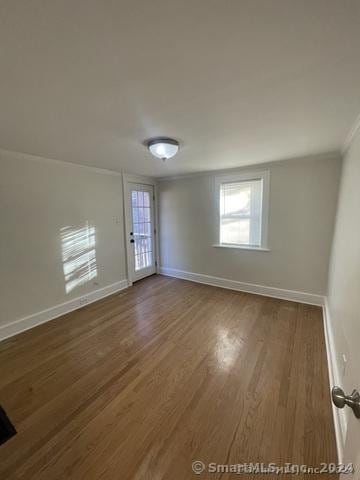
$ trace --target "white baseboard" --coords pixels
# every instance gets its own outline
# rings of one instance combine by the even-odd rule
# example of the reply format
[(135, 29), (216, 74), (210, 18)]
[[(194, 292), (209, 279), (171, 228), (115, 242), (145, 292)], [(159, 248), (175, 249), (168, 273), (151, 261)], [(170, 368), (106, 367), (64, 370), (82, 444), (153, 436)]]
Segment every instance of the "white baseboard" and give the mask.
[(54, 319), (60, 316), (70, 312), (101, 299), (126, 288), (129, 286), (129, 280), (125, 279), (115, 283), (86, 294), (84, 295), (42, 311), (14, 321), (4, 325), (0, 326), (0, 341), (30, 329), (36, 326)]
[(189, 280), (195, 282), (233, 290), (245, 292), (282, 299), (303, 303), (321, 306), (324, 304), (324, 297), (320, 295), (271, 287), (247, 283), (196, 273), (183, 271), (166, 267), (160, 267), (160, 273), (164, 275)]
[[(341, 382), (339, 370), (333, 332), (330, 312), (327, 299), (326, 297), (323, 309), (324, 326), (326, 346), (330, 389), (334, 386), (341, 386)], [(343, 463), (343, 457), (345, 442), (347, 427), (347, 423), (345, 411), (337, 408), (332, 404), (333, 417), (334, 421), (336, 439), (338, 455), (338, 462)]]
[[(323, 316), (330, 386), (341, 385), (330, 314), (327, 299), (319, 295), (252, 284), (206, 275), (183, 271), (160, 266), (159, 273), (165, 275), (223, 288), (251, 293), (304, 303), (323, 306)], [(18, 334), (70, 312), (101, 299), (126, 288), (132, 283), (125, 279), (120, 281), (53, 307), (4, 325), (0, 326), (0, 341)], [(332, 405), (339, 463), (343, 462), (343, 455), (347, 425), (345, 412)]]

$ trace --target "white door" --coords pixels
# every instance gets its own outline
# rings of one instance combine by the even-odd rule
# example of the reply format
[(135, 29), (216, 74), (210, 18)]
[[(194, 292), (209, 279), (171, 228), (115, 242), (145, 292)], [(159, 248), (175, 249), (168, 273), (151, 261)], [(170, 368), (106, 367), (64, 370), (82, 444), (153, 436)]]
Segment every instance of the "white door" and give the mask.
[[(344, 241), (344, 249), (336, 264), (339, 269), (339, 280), (331, 287), (334, 298), (333, 302), (336, 306), (336, 321), (341, 322), (344, 339), (342, 344), (347, 346), (345, 351), (347, 359), (346, 365), (339, 380), (345, 394), (350, 397), (355, 389), (360, 392), (360, 252), (359, 248), (360, 242), (360, 229), (351, 216), (346, 225), (347, 230), (343, 229), (347, 237), (348, 230), (352, 235), (351, 242)], [(341, 475), (341, 480), (360, 480), (360, 418), (357, 418), (350, 407), (346, 404), (344, 411), (347, 422), (346, 435), (343, 456), (344, 465), (353, 464), (354, 470), (353, 475)], [(353, 194), (349, 193), (353, 206), (354, 213), (358, 209), (357, 202), (353, 200)], [(359, 196), (357, 190), (356, 192), (357, 199)], [(359, 410), (356, 414), (360, 415)]]
[(129, 182), (125, 182), (125, 206), (126, 228), (126, 234), (129, 276), (131, 281), (135, 281), (156, 273), (155, 237), (154, 190), (153, 185)]
[[(341, 480), (360, 480), (360, 419), (355, 417), (351, 409), (346, 405), (347, 420), (347, 429), (343, 463), (346, 465), (352, 464), (354, 468), (354, 472), (353, 475), (345, 474), (341, 475)], [(346, 389), (345, 394), (350, 395), (354, 389), (360, 391), (360, 350), (356, 339), (360, 339), (360, 329), (359, 320), (353, 324), (353, 331), (354, 337), (350, 343), (349, 347), (348, 369), (346, 373), (344, 389)], [(359, 312), (360, 310), (357, 310), (354, 316), (358, 318)]]
[[(350, 409), (348, 412), (348, 422), (344, 453), (344, 459), (343, 463), (346, 465), (352, 464), (354, 468), (354, 472), (353, 475), (345, 474), (341, 475), (341, 480), (360, 480), (360, 419), (356, 418)], [(360, 391), (360, 351), (358, 347), (357, 351), (351, 352), (351, 363), (348, 374), (349, 381), (348, 383), (353, 385), (349, 391), (345, 392), (347, 395), (352, 393), (351, 389), (354, 388)]]

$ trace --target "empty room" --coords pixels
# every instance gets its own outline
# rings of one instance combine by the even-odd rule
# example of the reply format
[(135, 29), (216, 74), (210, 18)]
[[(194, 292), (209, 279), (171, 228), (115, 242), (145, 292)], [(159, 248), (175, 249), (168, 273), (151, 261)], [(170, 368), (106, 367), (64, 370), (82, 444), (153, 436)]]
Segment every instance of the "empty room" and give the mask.
[(279, 478), (360, 480), (360, 0), (1, 0), (0, 9), (0, 480), (117, 480), (264, 479)]

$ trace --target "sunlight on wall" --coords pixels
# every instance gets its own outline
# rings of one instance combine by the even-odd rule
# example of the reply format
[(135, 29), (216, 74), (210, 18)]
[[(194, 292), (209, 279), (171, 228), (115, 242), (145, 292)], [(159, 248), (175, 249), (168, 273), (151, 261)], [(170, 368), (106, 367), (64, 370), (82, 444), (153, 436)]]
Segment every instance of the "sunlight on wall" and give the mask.
[(82, 227), (67, 226), (60, 229), (62, 252), (63, 268), (65, 280), (65, 287), (66, 293), (69, 293), (77, 287), (86, 283), (97, 276), (96, 251), (95, 252), (96, 240), (96, 227), (86, 222), (86, 225)]

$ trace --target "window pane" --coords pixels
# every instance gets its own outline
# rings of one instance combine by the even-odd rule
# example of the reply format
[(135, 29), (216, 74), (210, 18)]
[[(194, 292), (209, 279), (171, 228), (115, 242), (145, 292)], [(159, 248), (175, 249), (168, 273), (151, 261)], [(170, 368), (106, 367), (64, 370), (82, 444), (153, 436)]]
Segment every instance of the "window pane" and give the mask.
[(140, 207), (144, 205), (143, 200), (143, 192), (139, 191), (137, 192), (138, 196), (138, 206)]
[(135, 255), (136, 255), (140, 254), (141, 250), (141, 248), (140, 239), (136, 238), (134, 240)]
[(221, 243), (238, 244), (249, 244), (250, 238), (250, 219), (235, 220), (227, 219), (223, 219), (221, 225)]
[(146, 207), (150, 207), (150, 196), (149, 192), (143, 192), (144, 198), (144, 204), (142, 204)]
[(135, 270), (137, 271), (146, 268), (150, 267), (152, 264), (152, 253), (150, 252), (145, 252), (135, 256)]
[(220, 243), (261, 246), (261, 223), (262, 201), (262, 179), (255, 180), (247, 180), (230, 183), (221, 184), (220, 193)]
[(135, 270), (139, 270), (140, 269), (139, 262), (139, 256), (137, 255), (135, 255)]
[(144, 221), (146, 222), (150, 222), (150, 208), (144, 208)]
[(138, 271), (153, 265), (152, 255), (152, 233), (151, 214), (150, 210), (151, 202), (150, 192), (138, 190), (133, 190), (131, 193), (133, 229), (134, 248), (135, 266), (135, 270)]
[(151, 252), (151, 238), (145, 238), (144, 241), (144, 251), (147, 252)]
[(139, 221), (139, 209), (137, 207), (133, 207), (133, 223), (138, 223)]
[(145, 232), (144, 230), (145, 235), (150, 236), (151, 236), (151, 223), (146, 223), (142, 225), (144, 225), (144, 226)]
[(146, 263), (148, 267), (152, 265), (152, 254), (151, 252), (147, 252), (146, 255)]
[(132, 206), (134, 207), (138, 206), (137, 199), (137, 193), (136, 191), (132, 191)]
[(222, 202), (222, 206), (221, 211), (223, 215), (233, 214), (237, 214), (250, 215), (250, 199), (251, 189), (250, 185), (234, 184), (225, 184), (223, 189)]

